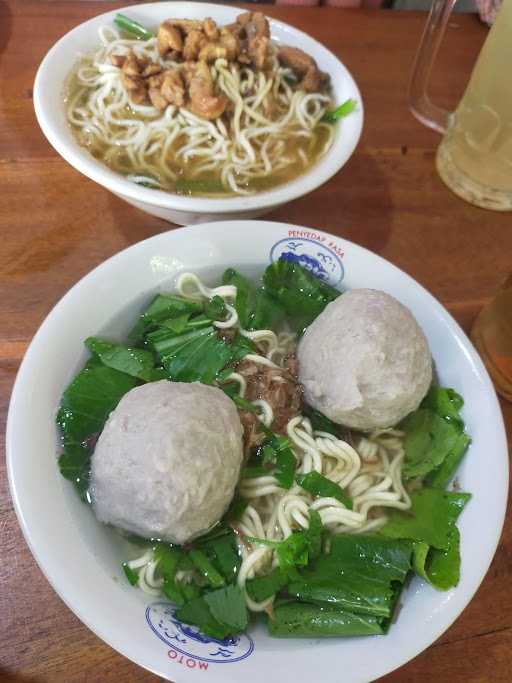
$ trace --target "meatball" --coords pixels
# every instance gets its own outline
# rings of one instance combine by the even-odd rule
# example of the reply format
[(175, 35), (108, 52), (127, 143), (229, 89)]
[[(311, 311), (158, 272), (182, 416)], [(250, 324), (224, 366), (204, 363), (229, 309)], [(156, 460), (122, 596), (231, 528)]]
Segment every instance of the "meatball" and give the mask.
[(364, 431), (393, 426), (418, 407), (428, 389), (432, 379), (432, 360), (425, 335), (408, 309), (391, 296), (381, 291), (369, 289), (354, 289), (344, 294), (328, 305), (306, 331), (298, 346), (299, 380), (304, 385), (306, 401), (333, 421), (344, 426)]
[(156, 538), (182, 544), (204, 533), (222, 518), (231, 500), (238, 480), (243, 456), (242, 429), (236, 406), (220, 389), (196, 383), (181, 383), (164, 380), (137, 387), (128, 392), (110, 415), (100, 436), (92, 457), (91, 476), (91, 495), (94, 512), (99, 520), (147, 538)]

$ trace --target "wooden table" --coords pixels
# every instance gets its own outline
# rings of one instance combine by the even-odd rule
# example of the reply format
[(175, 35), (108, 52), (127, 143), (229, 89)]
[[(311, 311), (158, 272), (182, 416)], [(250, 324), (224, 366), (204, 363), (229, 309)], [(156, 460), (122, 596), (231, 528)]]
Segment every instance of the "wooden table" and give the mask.
[[(446, 189), (434, 171), (434, 153), (440, 137), (417, 123), (407, 110), (405, 93), (411, 64), (425, 18), (424, 13), (290, 8), (267, 6), (268, 14), (307, 31), (339, 56), (356, 77), (366, 104), (365, 130), (355, 155), (337, 176), (314, 193), (267, 216), (271, 219), (324, 229), (364, 245), (407, 271), (443, 302), (465, 328), (511, 270), (512, 215), (487, 212), (464, 203)], [(1, 269), (0, 312), (1, 414), (5, 420), (11, 388), (26, 346), (51, 307), (83, 274), (120, 249), (172, 227), (131, 207), (76, 172), (52, 150), (36, 124), (32, 104), (32, 84), (38, 63), (53, 42), (77, 23), (117, 5), (97, 2), (10, 2), (0, 1), (0, 173)], [(0, 465), (1, 592), (0, 597), (0, 681), (51, 683), (149, 682), (159, 680), (117, 654), (90, 632), (57, 597), (36, 565), (22, 537), (12, 508), (3, 461)], [(475, 598), (451, 628), (436, 643), (410, 663), (380, 680), (390, 683), (422, 682), (511, 683), (512, 671), (512, 523), (509, 518), (494, 562)], [(457, 102), (487, 31), (474, 16), (454, 16), (434, 74), (433, 97), (450, 108)], [(509, 438), (512, 434), (512, 405), (503, 403)]]

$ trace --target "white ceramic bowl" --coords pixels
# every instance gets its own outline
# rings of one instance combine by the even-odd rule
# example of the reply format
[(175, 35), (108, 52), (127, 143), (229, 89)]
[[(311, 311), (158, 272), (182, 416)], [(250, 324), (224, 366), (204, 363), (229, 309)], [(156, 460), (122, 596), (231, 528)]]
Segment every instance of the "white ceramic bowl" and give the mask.
[[(206, 679), (216, 683), (282, 683), (283, 677), (296, 683), (367, 683), (401, 665), (432, 643), (464, 609), (483, 579), (496, 548), (504, 519), (508, 481), (508, 459), (502, 418), (493, 387), (481, 361), (468, 339), (443, 307), (413, 279), (383, 259), (354, 244), (318, 231), (278, 223), (250, 221), (207, 224), (165, 233), (132, 246), (96, 268), (69, 291), (47, 317), (31, 343), (18, 374), (9, 409), (7, 436), (8, 474), (16, 511), (30, 549), (55, 590), (85, 624), (114, 648), (142, 666), (176, 683), (187, 683)], [(440, 593), (416, 579), (407, 587), (402, 599), (403, 607), (389, 635), (365, 638), (276, 640), (269, 637), (261, 625), (252, 628), (224, 659), (211, 642), (202, 643), (178, 630), (161, 602), (127, 585), (119, 564), (125, 557), (120, 537), (96, 521), (89, 507), (80, 502), (71, 484), (61, 477), (57, 465), (58, 437), (54, 420), (61, 393), (86, 359), (82, 340), (99, 332), (123, 338), (142, 308), (156, 291), (170, 291), (178, 272), (192, 269), (213, 285), (227, 266), (235, 266), (250, 275), (260, 274), (268, 263), (286, 250), (309, 256), (309, 263), (323, 264), (325, 274), (333, 285), (380, 288), (392, 294), (412, 310), (428, 338), (441, 383), (453, 387), (465, 397), (464, 418), (473, 442), (457, 476), (461, 487), (474, 495), (460, 518), (462, 565), (462, 577), (458, 588)]]
[(181, 196), (139, 186), (95, 160), (75, 139), (66, 119), (62, 96), (65, 80), (79, 53), (89, 52), (99, 45), (98, 28), (106, 24), (111, 24), (117, 11), (124, 13), (146, 26), (155, 26), (168, 17), (204, 18), (210, 16), (221, 24), (230, 23), (242, 11), (234, 7), (192, 2), (163, 2), (131, 6), (103, 14), (78, 26), (63, 37), (51, 48), (39, 67), (34, 86), (34, 103), (37, 119), (46, 137), (59, 154), (76, 169), (131, 204), (151, 214), (172, 222), (184, 225), (214, 220), (257, 217), (315, 189), (332, 177), (347, 161), (356, 147), (363, 126), (363, 107), (360, 93), (349, 71), (330, 51), (308, 35), (282, 22), (270, 20), (273, 39), (280, 43), (300, 47), (315, 58), (320, 68), (331, 75), (334, 101), (340, 103), (351, 97), (357, 101), (357, 110), (337, 125), (334, 140), (330, 149), (318, 163), (304, 175), (275, 189), (247, 197), (207, 198)]

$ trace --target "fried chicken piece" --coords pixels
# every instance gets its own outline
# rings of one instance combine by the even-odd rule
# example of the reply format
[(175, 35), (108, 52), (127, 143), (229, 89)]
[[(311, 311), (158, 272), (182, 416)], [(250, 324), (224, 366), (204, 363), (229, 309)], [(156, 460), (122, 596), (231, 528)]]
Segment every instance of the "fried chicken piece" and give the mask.
[(125, 57), (122, 67), (122, 71), (126, 76), (135, 77), (140, 76), (141, 72), (141, 65), (138, 59), (133, 50), (130, 49)]
[(237, 23), (242, 30), (239, 36), (244, 42), (242, 52), (237, 59), (242, 63), (246, 63), (249, 61), (258, 69), (263, 69), (266, 65), (269, 52), (270, 38), (270, 28), (267, 18), (260, 12), (246, 12), (237, 16)]
[(183, 38), (181, 32), (174, 21), (167, 20), (160, 24), (157, 34), (157, 44), (159, 52), (162, 57), (171, 51), (181, 52), (183, 48)]
[(153, 106), (160, 110), (165, 110), (169, 104), (167, 100), (161, 92), (159, 87), (150, 87), (148, 91), (148, 95), (151, 102)]
[(143, 69), (142, 74), (141, 74), (143, 78), (148, 78), (156, 75), (162, 72), (162, 68), (159, 64), (152, 62), (151, 62)]
[(147, 65), (147, 61), (138, 59), (133, 50), (129, 50), (123, 62), (121, 69), (122, 72), (121, 77), (122, 82), (127, 91), (132, 102), (136, 104), (141, 104), (145, 102), (147, 94), (145, 82), (141, 74), (143, 68)]
[(234, 22), (234, 23), (224, 26), (223, 29), (228, 31), (233, 35), (238, 38), (242, 38), (245, 31), (245, 30), (242, 24), (237, 21)]
[(183, 50), (183, 57), (188, 62), (195, 61), (198, 59), (200, 51), (205, 42), (205, 37), (202, 31), (193, 29), (187, 34)]
[(265, 37), (270, 38), (270, 29), (268, 21), (264, 14), (260, 12), (247, 12), (246, 14), (250, 15), (248, 19), (242, 22), (249, 40), (258, 37)]
[(126, 55), (114, 54), (110, 56), (111, 63), (115, 66), (119, 68), (121, 68), (124, 64), (126, 60)]
[(183, 33), (187, 34), (194, 30), (202, 31), (203, 26), (203, 22), (199, 20), (181, 19), (173, 19), (171, 23), (182, 31)]
[(297, 75), (301, 79), (297, 87), (307, 92), (317, 92), (323, 89), (327, 85), (329, 78), (328, 74), (320, 71), (314, 59), (299, 48), (288, 46), (283, 46), (278, 51), (277, 56), (280, 63), (292, 69)]
[(248, 53), (254, 66), (259, 70), (261, 70), (265, 68), (267, 61), (270, 40), (268, 37), (261, 35), (249, 40), (248, 47)]
[(180, 69), (169, 69), (164, 72), (163, 76), (163, 80), (160, 91), (162, 96), (166, 99), (167, 103), (172, 104), (178, 107), (182, 107), (185, 103), (186, 92), (184, 83)]
[(227, 58), (227, 48), (217, 43), (212, 42), (210, 43), (206, 43), (201, 49), (198, 57), (199, 61), (213, 62), (217, 59), (222, 58)]
[(208, 65), (203, 61), (197, 63), (194, 68), (187, 67), (186, 73), (186, 78), (188, 82), (190, 102), (188, 106), (191, 112), (197, 116), (211, 120), (215, 119), (222, 115), (227, 105), (227, 99), (222, 95), (215, 95), (214, 90), (214, 83)]
[(226, 59), (229, 61), (234, 61), (238, 56), (240, 52), (241, 47), (239, 38), (229, 30), (225, 27), (223, 27), (220, 32), (220, 45), (226, 49)]
[(208, 40), (216, 42), (219, 38), (219, 30), (214, 20), (210, 18), (208, 18), (203, 21), (203, 31), (206, 36)]
[(139, 77), (135, 77), (129, 76), (123, 73), (122, 76), (122, 82), (127, 91), (132, 102), (136, 104), (143, 104), (146, 100), (147, 90), (143, 79)]

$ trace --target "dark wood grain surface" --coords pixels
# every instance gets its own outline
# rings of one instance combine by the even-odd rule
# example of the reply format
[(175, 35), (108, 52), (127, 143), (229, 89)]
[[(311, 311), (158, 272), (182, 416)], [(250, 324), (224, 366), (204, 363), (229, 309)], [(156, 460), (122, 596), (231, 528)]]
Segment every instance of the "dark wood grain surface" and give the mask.
[[(337, 176), (314, 193), (270, 214), (267, 218), (327, 230), (373, 250), (411, 274), (445, 304), (467, 331), (478, 311), (512, 269), (512, 215), (487, 212), (464, 203), (446, 189), (434, 170), (434, 153), (440, 137), (413, 120), (406, 107), (406, 87), (411, 64), (425, 19), (422, 13), (271, 7), (267, 13), (308, 32), (338, 55), (354, 75), (363, 93), (367, 113), (363, 135), (355, 155)], [(125, 204), (69, 167), (46, 142), (34, 118), (31, 88), (38, 63), (55, 40), (81, 21), (120, 5), (94, 2), (0, 2), (0, 383), (1, 419), (5, 421), (12, 383), (27, 345), (50, 308), (83, 274), (120, 249), (172, 227)], [(3, 457), (0, 466), (0, 680), (39, 683), (151, 682), (159, 680), (116, 653), (97, 638), (67, 609), (43, 577), (22, 537), (10, 500)], [(496, 557), (475, 598), (448, 631), (425, 652), (400, 669), (380, 680), (386, 683), (432, 682), (511, 683), (512, 674), (512, 523), (508, 517)], [(460, 96), (487, 31), (474, 16), (454, 16), (433, 75), (432, 96), (440, 103), (452, 108)], [(508, 434), (512, 436), (512, 405), (502, 403)]]

